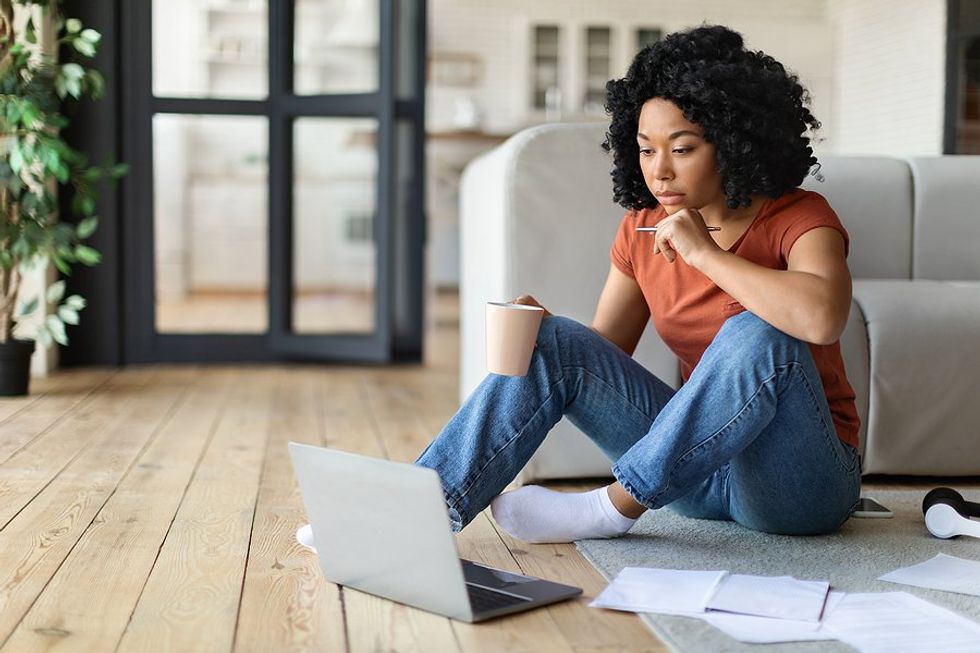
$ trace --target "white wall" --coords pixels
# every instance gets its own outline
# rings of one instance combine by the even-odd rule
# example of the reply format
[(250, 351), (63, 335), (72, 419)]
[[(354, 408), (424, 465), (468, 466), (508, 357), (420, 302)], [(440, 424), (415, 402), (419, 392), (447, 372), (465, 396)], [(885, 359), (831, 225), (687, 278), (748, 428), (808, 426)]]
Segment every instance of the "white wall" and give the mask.
[(837, 55), (834, 70), (835, 97), (831, 119), (827, 121), (835, 152), (840, 154), (937, 155), (942, 153), (945, 80), (946, 0), (860, 0), (829, 0), (828, 15), (832, 26)]

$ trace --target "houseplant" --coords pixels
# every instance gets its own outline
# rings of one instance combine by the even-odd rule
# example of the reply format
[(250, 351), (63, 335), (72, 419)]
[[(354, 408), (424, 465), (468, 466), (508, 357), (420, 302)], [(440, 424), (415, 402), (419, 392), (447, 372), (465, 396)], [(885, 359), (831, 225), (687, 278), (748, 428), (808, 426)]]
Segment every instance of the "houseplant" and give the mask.
[[(65, 325), (78, 324), (78, 313), (86, 304), (79, 295), (65, 296), (65, 282), (59, 280), (35, 293), (25, 292), (25, 272), (44, 278), (49, 263), (66, 276), (74, 264), (95, 265), (100, 261), (100, 253), (84, 243), (96, 229), (95, 203), (99, 181), (125, 175), (125, 165), (90, 166), (86, 157), (61, 138), (59, 131), (69, 123), (62, 109), (86, 96), (96, 99), (102, 95), (104, 84), (100, 73), (84, 64), (95, 55), (101, 34), (64, 15), (60, 0), (0, 0), (0, 205), (0, 395), (26, 394), (34, 338), (44, 346), (67, 343)], [(81, 219), (76, 225), (57, 220), (57, 189), (72, 188), (71, 210)], [(40, 313), (28, 323), (23, 318)]]

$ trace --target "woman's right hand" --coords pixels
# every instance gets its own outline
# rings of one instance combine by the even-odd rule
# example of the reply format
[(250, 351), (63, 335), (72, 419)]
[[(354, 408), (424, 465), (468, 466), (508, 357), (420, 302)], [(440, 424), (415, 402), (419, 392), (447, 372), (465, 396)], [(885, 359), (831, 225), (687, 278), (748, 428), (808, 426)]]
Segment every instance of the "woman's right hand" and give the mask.
[(512, 300), (510, 303), (523, 305), (536, 306), (544, 309), (543, 317), (550, 317), (553, 315), (532, 296), (528, 295), (522, 295)]

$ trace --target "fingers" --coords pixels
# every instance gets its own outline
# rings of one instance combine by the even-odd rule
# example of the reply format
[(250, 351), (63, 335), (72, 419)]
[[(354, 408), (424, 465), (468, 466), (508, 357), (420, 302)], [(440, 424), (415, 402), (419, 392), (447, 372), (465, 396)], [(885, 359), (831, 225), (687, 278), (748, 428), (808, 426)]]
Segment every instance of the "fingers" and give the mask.
[(531, 295), (521, 295), (510, 302), (510, 303), (541, 307), (544, 312), (544, 318), (553, 315)]
[(658, 231), (655, 236), (653, 255), (662, 254), (668, 262), (673, 263), (676, 257), (676, 253), (666, 232)]

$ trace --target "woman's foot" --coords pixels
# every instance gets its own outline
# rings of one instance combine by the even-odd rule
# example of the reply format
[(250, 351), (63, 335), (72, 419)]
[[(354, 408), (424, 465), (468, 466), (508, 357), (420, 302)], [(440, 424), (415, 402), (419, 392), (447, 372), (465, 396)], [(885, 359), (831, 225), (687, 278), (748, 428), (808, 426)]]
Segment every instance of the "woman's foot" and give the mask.
[(498, 496), (491, 503), (492, 514), (497, 523), (513, 536), (531, 543), (551, 543), (570, 542), (581, 539), (606, 538), (618, 537), (626, 533), (637, 520), (622, 515), (614, 505), (605, 487), (584, 493), (566, 493), (556, 492), (539, 486), (531, 485)]

